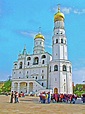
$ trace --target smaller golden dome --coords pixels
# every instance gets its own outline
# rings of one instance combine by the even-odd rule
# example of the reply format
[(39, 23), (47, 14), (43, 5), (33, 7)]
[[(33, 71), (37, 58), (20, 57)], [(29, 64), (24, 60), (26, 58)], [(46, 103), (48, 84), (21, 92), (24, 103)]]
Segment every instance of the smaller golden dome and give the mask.
[(35, 39), (39, 38), (44, 39), (44, 36), (40, 33), (38, 33), (35, 37)]
[(64, 17), (65, 18), (63, 13), (60, 12), (60, 8), (58, 8), (58, 12), (54, 15), (54, 22), (59, 21), (64, 21)]

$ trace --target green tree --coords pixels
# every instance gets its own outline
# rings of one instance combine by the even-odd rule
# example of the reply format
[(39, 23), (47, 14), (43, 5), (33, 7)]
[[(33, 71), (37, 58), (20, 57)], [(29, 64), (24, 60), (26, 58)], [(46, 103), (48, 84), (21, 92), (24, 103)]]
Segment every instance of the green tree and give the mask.
[(84, 91), (83, 87), (85, 84), (75, 84), (77, 85), (73, 87), (75, 88), (72, 90), (74, 90), (74, 94), (78, 95), (80, 98), (82, 94), (85, 93), (85, 89)]
[(0, 92), (10, 92), (11, 90), (11, 80), (7, 80), (9, 81), (4, 82), (4, 84), (0, 90)]

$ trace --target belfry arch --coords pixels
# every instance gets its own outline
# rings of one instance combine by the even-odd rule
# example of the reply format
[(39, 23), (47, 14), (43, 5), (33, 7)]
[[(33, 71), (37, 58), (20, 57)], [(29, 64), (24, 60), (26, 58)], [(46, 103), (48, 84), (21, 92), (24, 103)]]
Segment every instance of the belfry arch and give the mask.
[(34, 59), (33, 65), (35, 65), (39, 63), (39, 59), (40, 58), (36, 57)]

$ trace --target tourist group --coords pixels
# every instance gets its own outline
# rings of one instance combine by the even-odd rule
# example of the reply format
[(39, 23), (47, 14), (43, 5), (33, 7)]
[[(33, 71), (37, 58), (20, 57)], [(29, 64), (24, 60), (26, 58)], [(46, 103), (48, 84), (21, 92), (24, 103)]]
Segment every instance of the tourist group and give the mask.
[(43, 103), (49, 103), (53, 102), (53, 103), (57, 102), (58, 104), (58, 102), (71, 103), (75, 104), (75, 102), (77, 99), (77, 95), (71, 94), (57, 94), (55, 93), (50, 95), (50, 92), (46, 93), (47, 92), (42, 92), (41, 94), (40, 92), (39, 98), (40, 96), (40, 101), (38, 102)]
[(18, 92), (14, 91), (14, 93), (12, 90), (11, 97), (10, 103), (19, 103), (19, 98), (18, 100), (19, 95)]

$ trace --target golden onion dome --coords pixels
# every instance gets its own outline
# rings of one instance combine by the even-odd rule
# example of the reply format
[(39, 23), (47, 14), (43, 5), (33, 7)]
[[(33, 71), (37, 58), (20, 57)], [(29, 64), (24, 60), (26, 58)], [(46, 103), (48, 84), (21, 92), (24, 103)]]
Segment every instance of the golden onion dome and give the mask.
[(60, 8), (58, 8), (58, 12), (54, 15), (54, 22), (59, 21), (64, 21), (64, 17), (65, 18), (63, 13), (60, 12)]
[(35, 39), (39, 38), (44, 39), (44, 36), (40, 33), (38, 33), (35, 37)]

